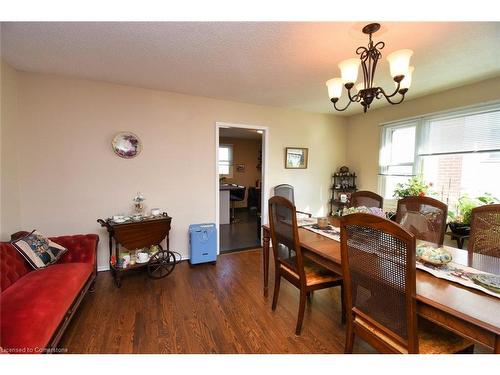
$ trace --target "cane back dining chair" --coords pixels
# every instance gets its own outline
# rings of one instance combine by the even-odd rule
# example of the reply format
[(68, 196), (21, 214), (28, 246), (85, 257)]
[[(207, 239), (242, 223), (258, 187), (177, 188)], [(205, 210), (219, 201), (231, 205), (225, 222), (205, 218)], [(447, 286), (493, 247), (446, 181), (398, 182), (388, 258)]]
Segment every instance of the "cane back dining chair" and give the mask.
[(276, 308), (280, 289), (281, 278), (283, 277), (300, 290), (299, 310), (295, 333), (300, 336), (302, 325), (307, 295), (312, 291), (337, 286), (341, 286), (342, 314), (342, 321), (344, 321), (343, 285), (341, 276), (332, 272), (303, 256), (299, 240), (296, 212), (294, 205), (287, 199), (280, 196), (275, 196), (269, 199), (269, 220), (273, 253), (275, 266), (275, 277), (274, 292), (272, 306), (273, 312)]
[(417, 239), (434, 243), (440, 246), (443, 244), (446, 226), (447, 212), (447, 205), (440, 201), (430, 197), (422, 196), (411, 196), (399, 200), (397, 205), (396, 222), (409, 231), (414, 234)]
[(469, 253), (477, 253), (496, 257), (500, 257), (500, 204), (493, 204), (477, 207), (472, 209), (471, 218), (471, 231), (468, 246)]
[(359, 336), (381, 353), (452, 353), (470, 350), (474, 347), (470, 342), (422, 319), (417, 319), (416, 294), (415, 236), (396, 223), (384, 218), (364, 213), (357, 213), (341, 217), (341, 253), (347, 315), (347, 323), (345, 353), (352, 353), (355, 336)]
[[(279, 196), (283, 197), (287, 199), (294, 205), (295, 205), (294, 194), (294, 189), (292, 185), (286, 184), (281, 184), (274, 187), (274, 196)], [(305, 215), (311, 218), (313, 214), (300, 211), (296, 211), (298, 214)]]
[(358, 191), (353, 193), (352, 193), (348, 207), (355, 207), (364, 206), (370, 208), (372, 207), (383, 208), (383, 197), (373, 192), (369, 191)]

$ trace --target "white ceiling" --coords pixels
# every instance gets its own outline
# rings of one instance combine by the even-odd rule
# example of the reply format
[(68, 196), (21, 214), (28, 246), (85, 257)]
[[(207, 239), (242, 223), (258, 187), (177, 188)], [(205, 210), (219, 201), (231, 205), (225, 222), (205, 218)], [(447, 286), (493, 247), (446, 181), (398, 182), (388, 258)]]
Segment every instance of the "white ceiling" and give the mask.
[[(257, 104), (293, 108), (322, 113), (335, 113), (327, 96), (325, 80), (340, 75), (336, 64), (343, 59), (355, 56), (355, 48), (367, 44), (367, 38), (360, 30), (367, 22), (142, 22), (56, 22), (36, 23), (14, 22), (2, 24), (1, 52), (4, 59), (19, 70), (58, 74), (189, 94)], [(482, 22), (438, 23), (434, 22), (382, 23), (382, 29), (374, 35), (374, 41), (385, 41), (384, 56), (397, 49), (408, 48), (415, 50), (412, 63), (415, 67), (412, 87), (407, 95), (408, 99), (500, 75), (500, 22)], [(393, 86), (385, 57), (379, 64), (374, 82), (389, 91)], [(359, 104), (345, 113), (350, 114), (361, 111)]]

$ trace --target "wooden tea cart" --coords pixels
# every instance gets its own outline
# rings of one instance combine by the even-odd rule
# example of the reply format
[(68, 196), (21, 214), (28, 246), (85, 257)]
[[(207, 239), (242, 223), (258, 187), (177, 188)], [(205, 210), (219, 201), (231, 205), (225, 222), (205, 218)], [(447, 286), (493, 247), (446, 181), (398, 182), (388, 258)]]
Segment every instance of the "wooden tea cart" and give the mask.
[[(113, 242), (115, 243), (114, 250), (115, 259), (118, 261), (121, 247), (130, 250), (149, 248), (155, 245), (160, 249), (151, 256), (148, 262), (130, 265), (126, 268), (118, 267), (118, 262), (114, 264), (109, 265), (117, 287), (121, 287), (121, 278), (123, 274), (129, 271), (143, 268), (147, 268), (148, 275), (152, 278), (157, 279), (165, 277), (173, 271), (176, 263), (176, 258), (169, 248), (169, 233), (172, 219), (166, 212), (160, 215), (153, 217), (145, 217), (138, 220), (131, 219), (124, 222), (117, 223), (110, 219), (98, 219), (97, 222), (107, 229), (109, 237), (109, 242), (110, 260), (113, 255)], [(166, 238), (167, 250), (163, 249), (160, 244)]]

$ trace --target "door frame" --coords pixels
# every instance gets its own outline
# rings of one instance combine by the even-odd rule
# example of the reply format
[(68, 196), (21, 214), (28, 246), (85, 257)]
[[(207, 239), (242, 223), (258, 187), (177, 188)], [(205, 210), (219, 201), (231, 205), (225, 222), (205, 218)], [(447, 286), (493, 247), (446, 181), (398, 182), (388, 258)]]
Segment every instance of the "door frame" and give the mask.
[[(215, 168), (214, 172), (215, 192), (215, 211), (217, 234), (217, 254), (220, 254), (220, 232), (219, 227), (220, 223), (219, 206), (219, 200), (220, 196), (219, 191), (219, 172), (218, 168), (219, 152), (219, 128), (238, 128), (256, 130), (262, 130), (262, 158), (261, 181), (261, 225), (267, 224), (268, 210), (267, 202), (269, 194), (267, 186), (268, 182), (268, 159), (269, 131), (269, 127), (260, 125), (255, 125), (235, 123), (219, 122), (215, 122)], [(262, 244), (262, 234), (261, 236), (261, 246)]]

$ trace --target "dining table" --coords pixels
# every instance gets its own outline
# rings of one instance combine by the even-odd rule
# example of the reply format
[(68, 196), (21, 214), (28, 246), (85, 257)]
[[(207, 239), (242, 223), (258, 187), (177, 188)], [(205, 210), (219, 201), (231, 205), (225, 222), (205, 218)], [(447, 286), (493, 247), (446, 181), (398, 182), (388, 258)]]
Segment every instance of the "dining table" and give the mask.
[[(478, 344), (482, 345), (500, 355), (500, 298), (486, 294), (479, 290), (473, 289), (445, 279), (439, 278), (427, 272), (416, 268), (416, 291), (417, 311), (418, 315)], [(342, 275), (342, 261), (339, 241), (311, 231), (302, 227), (298, 227), (299, 240), (303, 255), (337, 274)], [(500, 275), (500, 258), (474, 253), (447, 246), (443, 246), (450, 252), (455, 263), (474, 268), (482, 271)], [(269, 224), (262, 225), (263, 233), (263, 290), (264, 296), (268, 297), (269, 262), (271, 238)], [(339, 219), (331, 217), (330, 221), (333, 226), (339, 227)]]

